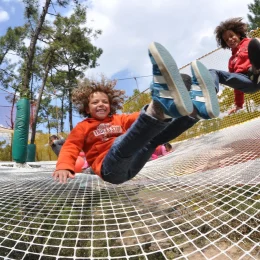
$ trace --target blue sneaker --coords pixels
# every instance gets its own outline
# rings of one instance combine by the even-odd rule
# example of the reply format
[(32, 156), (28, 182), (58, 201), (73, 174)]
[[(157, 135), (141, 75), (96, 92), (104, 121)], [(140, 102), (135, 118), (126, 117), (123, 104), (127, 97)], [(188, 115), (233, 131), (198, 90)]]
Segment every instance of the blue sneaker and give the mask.
[(216, 88), (214, 82), (210, 73), (206, 67), (200, 62), (196, 60), (191, 63), (192, 81), (192, 85), (191, 89), (190, 94), (193, 104), (197, 111), (199, 118), (208, 119), (218, 117), (219, 113), (220, 113), (218, 99), (216, 93)]
[(179, 72), (178, 68), (174, 60), (168, 51), (160, 44), (156, 42), (152, 42), (149, 47), (149, 54), (151, 61), (153, 65), (153, 82), (151, 85), (151, 91), (152, 99), (160, 104), (164, 111), (165, 115), (175, 118), (181, 117), (186, 115), (190, 115), (194, 109), (192, 102), (186, 87)]

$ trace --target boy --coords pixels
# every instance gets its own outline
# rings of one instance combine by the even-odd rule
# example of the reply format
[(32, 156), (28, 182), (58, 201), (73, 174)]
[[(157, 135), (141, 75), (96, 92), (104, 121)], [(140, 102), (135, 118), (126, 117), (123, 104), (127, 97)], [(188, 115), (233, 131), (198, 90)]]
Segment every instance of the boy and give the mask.
[(51, 135), (53, 136), (50, 136), (49, 140), (49, 144), (51, 147), (54, 153), (58, 156), (59, 156), (60, 151), (65, 141), (65, 139), (61, 138), (57, 138), (59, 137), (55, 135)]
[(194, 63), (194, 70), (203, 76), (203, 81), (197, 81), (200, 89), (195, 91), (191, 90), (191, 97), (179, 73), (177, 65), (169, 53), (161, 44), (154, 42), (149, 47), (149, 55), (153, 68), (153, 81), (151, 85), (152, 102), (144, 107), (140, 113), (116, 115), (116, 111), (122, 107), (123, 99), (123, 91), (115, 90), (113, 84), (103, 82), (80, 86), (73, 92), (73, 102), (79, 108), (79, 112), (89, 118), (81, 122), (72, 130), (65, 143), (58, 159), (53, 178), (61, 183), (66, 183), (68, 178), (74, 178), (74, 167), (77, 156), (82, 149), (85, 153), (87, 160), (94, 173), (98, 175), (105, 181), (115, 184), (119, 184), (131, 179), (139, 172), (150, 158), (157, 146), (165, 143), (175, 138), (192, 126), (201, 118), (209, 119), (218, 116), (219, 108), (214, 83), (208, 70), (198, 61)]

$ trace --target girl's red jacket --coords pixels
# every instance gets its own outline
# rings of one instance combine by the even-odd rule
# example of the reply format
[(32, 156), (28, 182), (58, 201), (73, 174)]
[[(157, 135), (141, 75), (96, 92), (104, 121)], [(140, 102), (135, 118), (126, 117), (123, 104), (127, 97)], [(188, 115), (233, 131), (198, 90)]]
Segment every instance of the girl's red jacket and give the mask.
[[(247, 73), (249, 68), (252, 66), (249, 59), (248, 54), (248, 45), (251, 39), (249, 38), (244, 38), (236, 48), (232, 49), (232, 55), (229, 60), (228, 69), (229, 67), (229, 72), (234, 73), (241, 73), (245, 74)], [(235, 102), (236, 106), (241, 107), (243, 107), (244, 99), (244, 93), (238, 90), (234, 90), (235, 98)]]

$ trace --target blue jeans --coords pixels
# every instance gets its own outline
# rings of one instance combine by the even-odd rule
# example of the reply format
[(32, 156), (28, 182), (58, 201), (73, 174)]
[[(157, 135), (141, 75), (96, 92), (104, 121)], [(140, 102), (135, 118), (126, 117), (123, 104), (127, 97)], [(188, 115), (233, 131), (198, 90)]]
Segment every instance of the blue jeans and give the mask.
[(219, 83), (222, 84), (226, 85), (234, 89), (240, 90), (241, 91), (245, 93), (252, 93), (256, 92), (260, 90), (260, 83), (258, 84), (254, 83), (247, 75), (239, 73), (232, 73), (224, 71), (211, 69), (209, 70), (212, 76), (216, 86), (217, 92), (219, 91)]
[(186, 130), (194, 125), (198, 120), (187, 116), (176, 119), (172, 119), (167, 121), (160, 121), (146, 114), (143, 109), (139, 116), (126, 133), (118, 137), (113, 144), (103, 161), (101, 173), (103, 180), (115, 184), (120, 184), (133, 178), (140, 171), (151, 156), (158, 145), (171, 141)]

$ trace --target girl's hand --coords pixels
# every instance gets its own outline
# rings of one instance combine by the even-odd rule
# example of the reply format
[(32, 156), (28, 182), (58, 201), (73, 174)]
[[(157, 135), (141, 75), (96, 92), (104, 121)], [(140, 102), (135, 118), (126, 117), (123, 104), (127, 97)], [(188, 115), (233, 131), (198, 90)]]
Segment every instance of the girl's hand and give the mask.
[(56, 180), (58, 181), (59, 179), (59, 182), (64, 184), (67, 183), (67, 179), (70, 178), (75, 178), (75, 175), (68, 170), (59, 170), (55, 171), (52, 175), (53, 178), (56, 182)]
[(228, 113), (228, 115), (235, 113), (239, 110), (243, 108), (241, 107), (236, 106), (235, 108), (231, 109)]

